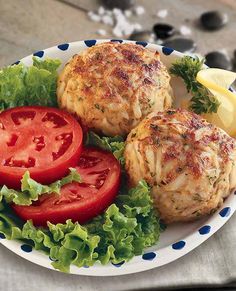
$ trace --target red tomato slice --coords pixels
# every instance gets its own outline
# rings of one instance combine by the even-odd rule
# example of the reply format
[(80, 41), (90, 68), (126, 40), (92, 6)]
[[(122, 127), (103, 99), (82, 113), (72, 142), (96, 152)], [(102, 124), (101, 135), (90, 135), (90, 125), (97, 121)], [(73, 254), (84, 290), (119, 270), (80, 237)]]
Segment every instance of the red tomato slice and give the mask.
[(0, 184), (13, 188), (19, 188), (21, 179), (24, 173), (28, 170), (32, 178), (41, 183), (48, 184), (66, 175), (69, 167), (76, 166), (82, 149), (82, 141), (83, 137), (82, 130), (78, 122), (67, 112), (54, 108), (34, 106), (30, 107), (18, 107), (4, 111), (0, 115)]
[(120, 164), (111, 153), (93, 148), (88, 148), (83, 150), (76, 168), (82, 179), (82, 183), (73, 182), (62, 187), (60, 195), (56, 194), (46, 194), (41, 196), (40, 199), (29, 206), (24, 206), (12, 205), (13, 208), (20, 217), (24, 220), (32, 219), (35, 225), (45, 226), (48, 220), (53, 223), (63, 223), (68, 219), (82, 223), (84, 223), (103, 212), (113, 201), (115, 198), (119, 188), (120, 178)]

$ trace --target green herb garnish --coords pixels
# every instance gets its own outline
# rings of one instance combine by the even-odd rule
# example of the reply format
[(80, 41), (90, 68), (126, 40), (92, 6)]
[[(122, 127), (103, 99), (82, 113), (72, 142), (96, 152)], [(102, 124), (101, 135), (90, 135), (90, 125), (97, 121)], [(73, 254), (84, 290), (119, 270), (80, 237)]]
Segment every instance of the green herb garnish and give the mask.
[(208, 89), (199, 83), (196, 79), (197, 74), (203, 67), (204, 59), (200, 60), (198, 57), (194, 58), (189, 56), (186, 56), (180, 59), (179, 59), (173, 63), (170, 69), (170, 73), (174, 75), (182, 78), (186, 86), (188, 92), (192, 93), (192, 97), (190, 100), (190, 105), (189, 109), (198, 114), (207, 113), (216, 113), (220, 104), (220, 102), (210, 93)]

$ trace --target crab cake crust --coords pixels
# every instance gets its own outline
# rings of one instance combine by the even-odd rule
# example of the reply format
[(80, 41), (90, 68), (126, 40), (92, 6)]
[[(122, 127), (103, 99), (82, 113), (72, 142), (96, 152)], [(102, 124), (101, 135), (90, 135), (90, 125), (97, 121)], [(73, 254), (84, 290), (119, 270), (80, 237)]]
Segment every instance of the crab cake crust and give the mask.
[(126, 143), (125, 152), (126, 168), (132, 185), (137, 184), (139, 180), (144, 179), (152, 186), (152, 193), (155, 205), (161, 217), (166, 223), (170, 223), (178, 221), (190, 221), (213, 212), (222, 204), (224, 199), (229, 195), (231, 190), (236, 187), (236, 141), (219, 128), (209, 123), (197, 115), (186, 110), (178, 109), (176, 110), (172, 109), (159, 113), (153, 113), (148, 116), (134, 129), (129, 133)]
[(122, 44), (114, 42), (109, 42), (96, 45), (72, 57), (59, 76), (57, 91), (59, 106), (72, 113), (76, 113), (83, 125), (99, 133), (111, 136), (118, 135), (126, 135), (146, 116), (150, 113), (156, 111), (162, 111), (170, 107), (172, 103), (172, 91), (169, 83), (170, 77), (166, 68), (160, 60), (160, 56), (158, 52), (151, 51), (139, 45), (133, 44)]

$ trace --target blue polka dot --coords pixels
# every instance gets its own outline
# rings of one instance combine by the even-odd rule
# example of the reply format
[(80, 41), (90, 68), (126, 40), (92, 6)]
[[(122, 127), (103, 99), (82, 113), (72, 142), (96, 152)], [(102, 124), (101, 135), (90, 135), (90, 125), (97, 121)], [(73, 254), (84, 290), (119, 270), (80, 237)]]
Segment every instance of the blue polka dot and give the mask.
[(44, 54), (44, 51), (38, 51), (33, 54), (33, 55), (38, 57), (42, 58)]
[(16, 61), (16, 62), (11, 65), (17, 65), (21, 62), (20, 61)]
[(172, 248), (175, 250), (179, 250), (183, 248), (184, 248), (185, 244), (186, 244), (185, 241), (178, 241), (180, 242), (175, 242), (177, 243), (172, 244)]
[(32, 251), (32, 246), (31, 246), (27, 244), (23, 244), (22, 246), (21, 244), (21, 248), (23, 251), (28, 253)]
[(4, 234), (2, 233), (0, 233), (0, 239), (5, 239), (6, 238)]
[(49, 259), (52, 261), (59, 261), (56, 259), (54, 259), (49, 256)]
[(222, 209), (219, 213), (220, 216), (223, 217), (228, 217), (230, 215), (231, 209), (230, 207), (226, 207)]
[(174, 50), (174, 49), (167, 47), (162, 47), (162, 52), (166, 55), (170, 55)]
[(96, 44), (96, 40), (85, 40), (84, 42), (86, 46), (91, 47), (95, 45)]
[(89, 268), (89, 266), (85, 265), (84, 264), (83, 268)]
[(109, 41), (113, 42), (117, 42), (122, 43), (123, 41), (124, 40), (116, 39), (112, 39)]
[(112, 263), (112, 265), (114, 265), (116, 267), (121, 267), (124, 263), (124, 261), (121, 262), (117, 264)]
[(142, 259), (145, 260), (153, 260), (156, 256), (157, 255), (153, 252), (151, 252), (143, 254)]
[(67, 43), (63, 43), (65, 44), (61, 44), (57, 46), (60, 50), (65, 51), (69, 48), (69, 44)]
[(230, 87), (228, 90), (232, 92), (234, 92), (234, 90)]
[(136, 41), (137, 46), (138, 45), (143, 45), (141, 46), (145, 47), (149, 44), (147, 42), (143, 41)]
[(204, 235), (209, 233), (211, 229), (211, 226), (207, 225), (206, 225), (202, 227), (198, 230), (201, 235)]

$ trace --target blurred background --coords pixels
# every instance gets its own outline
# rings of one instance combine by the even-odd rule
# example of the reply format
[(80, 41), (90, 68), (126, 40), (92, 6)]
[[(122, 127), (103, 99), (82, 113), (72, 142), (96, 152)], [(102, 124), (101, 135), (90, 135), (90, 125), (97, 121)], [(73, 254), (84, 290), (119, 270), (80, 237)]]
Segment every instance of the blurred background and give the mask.
[(33, 52), (62, 43), (95, 38), (131, 39), (139, 41), (148, 41), (172, 47), (183, 52), (194, 53), (196, 52), (206, 57), (208, 64), (212, 66), (235, 70), (234, 51), (236, 47), (235, 41), (236, 33), (236, 0), (147, 0), (39, 0), (0, 0), (0, 67), (8, 65)]

